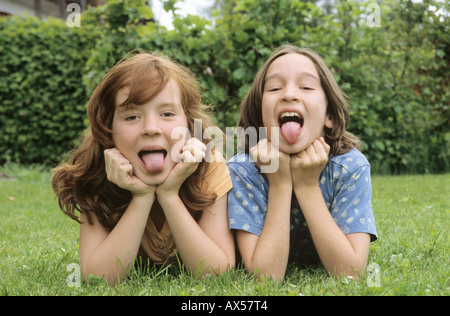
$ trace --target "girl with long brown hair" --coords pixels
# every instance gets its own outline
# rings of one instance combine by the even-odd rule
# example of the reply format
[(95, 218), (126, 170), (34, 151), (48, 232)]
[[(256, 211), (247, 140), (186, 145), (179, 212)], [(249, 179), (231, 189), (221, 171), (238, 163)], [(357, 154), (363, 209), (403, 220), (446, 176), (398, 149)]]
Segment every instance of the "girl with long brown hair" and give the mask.
[(121, 282), (132, 268), (137, 257), (141, 256), (158, 265), (176, 263), (178, 259), (190, 270), (202, 275), (220, 273), (234, 266), (234, 242), (228, 227), (227, 210), (227, 194), (232, 185), (226, 163), (221, 156), (215, 155), (213, 159), (204, 159), (207, 154), (205, 143), (194, 137), (194, 119), (201, 123), (201, 131), (213, 125), (202, 104), (200, 87), (191, 72), (174, 61), (158, 53), (139, 53), (128, 56), (114, 66), (96, 88), (89, 102), (87, 110), (90, 124), (90, 128), (79, 147), (72, 152), (68, 161), (55, 168), (52, 184), (63, 212), (80, 223), (80, 259), (83, 278), (92, 274), (103, 278), (111, 283)]
[[(251, 272), (271, 276), (277, 280), (283, 279), (288, 262), (299, 262), (306, 264), (321, 262), (329, 273), (336, 277), (357, 277), (364, 272), (368, 257), (370, 241), (377, 238), (371, 203), (370, 165), (360, 151), (358, 138), (347, 131), (349, 119), (346, 99), (330, 71), (319, 56), (311, 50), (285, 45), (276, 50), (259, 71), (250, 90), (242, 103), (238, 126), (244, 129), (265, 127), (267, 136), (258, 135), (259, 143), (251, 145), (246, 139), (243, 152), (232, 158), (228, 163), (234, 187), (229, 194), (229, 212), (230, 228), (236, 230), (236, 240), (246, 269)], [(263, 166), (275, 165), (277, 169), (264, 173)]]

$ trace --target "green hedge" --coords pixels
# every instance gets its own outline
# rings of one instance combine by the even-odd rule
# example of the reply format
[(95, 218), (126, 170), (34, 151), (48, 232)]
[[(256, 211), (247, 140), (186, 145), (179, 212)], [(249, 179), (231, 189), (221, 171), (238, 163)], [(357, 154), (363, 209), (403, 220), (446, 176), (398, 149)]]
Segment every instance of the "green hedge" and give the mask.
[(57, 161), (62, 153), (68, 150), (85, 126), (85, 103), (88, 98), (82, 80), (84, 65), (88, 57), (92, 39), (85, 33), (69, 29), (62, 21), (53, 19), (43, 22), (33, 18), (14, 18), (0, 18), (0, 70), (1, 74), (0, 87), (0, 164), (10, 160), (25, 163), (48, 163)]
[(449, 153), (449, 60), (449, 22), (441, 14), (450, 8), (448, 4), (426, 0), (419, 2), (386, 0), (379, 7), (380, 25), (375, 27), (368, 26), (369, 5), (372, 1), (358, 3), (342, 0), (333, 7), (319, 7), (310, 2), (286, 0), (251, 0), (221, 1), (208, 20), (198, 16), (181, 17), (177, 15), (175, 0), (164, 1), (165, 9), (175, 14), (174, 30), (169, 31), (155, 23), (153, 13), (143, 0), (109, 0), (108, 5), (83, 12), (80, 28), (69, 28), (62, 20), (39, 21), (32, 18), (0, 18), (0, 138), (0, 164), (10, 160), (25, 163), (42, 163), (53, 164), (72, 146), (86, 125), (85, 105), (90, 94), (109, 68), (127, 52), (136, 48), (162, 51), (187, 66), (195, 73), (205, 89), (205, 101), (213, 106), (214, 118), (220, 127), (235, 126), (239, 111), (240, 101), (247, 91), (257, 70), (270, 54), (272, 48), (287, 43), (313, 48), (324, 57), (339, 83), (349, 96), (351, 103), (351, 117), (350, 130), (362, 137), (364, 151), (376, 173), (421, 173), (450, 171)]

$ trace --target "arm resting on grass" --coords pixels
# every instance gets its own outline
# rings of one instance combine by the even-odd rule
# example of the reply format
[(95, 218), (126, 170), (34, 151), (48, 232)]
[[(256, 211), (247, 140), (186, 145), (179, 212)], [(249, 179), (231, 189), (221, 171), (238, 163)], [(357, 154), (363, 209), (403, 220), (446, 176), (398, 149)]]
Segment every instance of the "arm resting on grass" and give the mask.
[(125, 277), (132, 268), (137, 255), (154, 198), (155, 197), (133, 197), (127, 209), (120, 220), (112, 231), (108, 232), (97, 220), (95, 216), (93, 216), (94, 225), (90, 225), (84, 216), (80, 217), (84, 224), (80, 224), (80, 256), (82, 276), (86, 279), (90, 274), (100, 277), (104, 277), (107, 282), (113, 284), (122, 282)]

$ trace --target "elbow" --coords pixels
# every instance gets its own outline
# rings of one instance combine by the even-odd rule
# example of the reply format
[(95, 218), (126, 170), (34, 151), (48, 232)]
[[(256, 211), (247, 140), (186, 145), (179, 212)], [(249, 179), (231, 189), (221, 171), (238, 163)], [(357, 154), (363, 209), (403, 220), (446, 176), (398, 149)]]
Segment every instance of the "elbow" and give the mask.
[(285, 273), (276, 273), (278, 272), (266, 273), (260, 270), (253, 274), (256, 275), (261, 280), (271, 280), (276, 283), (282, 282), (284, 278)]
[(333, 266), (332, 268), (328, 269), (326, 269), (329, 274), (335, 279), (337, 280), (350, 279), (357, 281), (363, 276), (365, 271), (366, 265), (366, 263), (352, 263), (354, 264), (349, 263), (349, 264), (337, 266)]
[(101, 282), (106, 282), (108, 285), (113, 286), (121, 284), (125, 280), (126, 273), (119, 273), (119, 269), (114, 272), (108, 272), (101, 269), (93, 269), (88, 266), (81, 264), (81, 275), (84, 281), (89, 284), (95, 284)]
[(199, 261), (199, 258), (185, 258), (183, 266), (189, 274), (195, 278), (201, 278), (207, 276), (218, 276), (227, 272), (235, 268), (235, 258), (234, 254), (227, 256), (226, 254), (209, 257), (202, 257)]
[(256, 263), (252, 262), (252, 264), (247, 265), (244, 261), (244, 265), (248, 273), (257, 277), (261, 280), (265, 280), (270, 279), (275, 282), (277, 283), (283, 281), (284, 277), (285, 277), (286, 267), (283, 268), (278, 265), (271, 266), (267, 266), (257, 265)]
[(87, 273), (83, 275), (82, 276), (84, 281), (89, 284), (96, 284), (99, 282), (104, 282), (108, 284), (110, 286), (115, 286), (120, 284), (124, 281), (124, 277), (121, 277), (118, 275), (111, 276), (111, 275), (96, 273)]
[(189, 267), (189, 272), (195, 277), (201, 277), (201, 278), (212, 275), (212, 276), (216, 277), (235, 269), (235, 261), (231, 262), (226, 262), (222, 264), (211, 266), (213, 265), (207, 266), (205, 266), (205, 265), (201, 263), (195, 268)]

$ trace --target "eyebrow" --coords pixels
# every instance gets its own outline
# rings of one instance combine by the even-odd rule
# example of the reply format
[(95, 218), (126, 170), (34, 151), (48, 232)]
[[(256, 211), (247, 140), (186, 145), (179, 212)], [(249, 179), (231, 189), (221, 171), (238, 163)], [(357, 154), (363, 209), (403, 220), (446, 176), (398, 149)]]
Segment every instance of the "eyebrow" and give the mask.
[(161, 108), (175, 108), (179, 107), (183, 108), (182, 103), (180, 102), (162, 102), (156, 105), (158, 106), (156, 107)]
[[(158, 109), (169, 109), (174, 110), (178, 108), (180, 108), (184, 110), (182, 105), (181, 103), (173, 102), (162, 102), (156, 105), (157, 110)], [(124, 112), (133, 111), (140, 108), (142, 106), (132, 103), (127, 104), (125, 107), (123, 103), (119, 105), (116, 105), (116, 110), (120, 112)]]
[[(298, 74), (298, 77), (309, 77), (318, 82), (318, 83), (320, 82), (319, 78), (315, 75), (309, 72), (307, 72), (303, 71)], [(268, 82), (267, 81), (281, 77), (282, 77), (282, 74), (280, 73), (275, 73), (270, 75), (265, 78), (264, 83)]]

